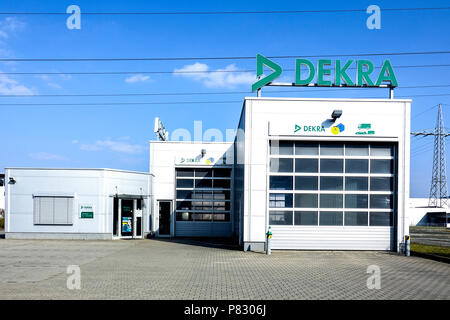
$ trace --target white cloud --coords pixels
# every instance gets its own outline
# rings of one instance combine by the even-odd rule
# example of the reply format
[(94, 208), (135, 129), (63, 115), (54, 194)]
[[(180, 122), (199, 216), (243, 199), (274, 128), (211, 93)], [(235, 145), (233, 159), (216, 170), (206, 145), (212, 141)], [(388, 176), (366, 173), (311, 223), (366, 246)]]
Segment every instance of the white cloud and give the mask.
[(5, 39), (9, 38), (10, 35), (15, 33), (24, 29), (25, 25), (25, 23), (14, 17), (6, 17), (6, 18), (0, 21), (0, 37), (4, 38)]
[(146, 76), (142, 74), (137, 74), (126, 78), (125, 81), (125, 82), (129, 83), (144, 82), (149, 80), (151, 78), (148, 76)]
[(64, 161), (68, 160), (67, 158), (56, 154), (53, 154), (45, 152), (38, 152), (36, 153), (30, 153), (28, 156), (33, 159), (38, 160), (49, 160), (60, 161)]
[(25, 86), (21, 84), (16, 80), (3, 74), (0, 71), (0, 95), (30, 95), (34, 94), (34, 90)]
[(235, 64), (231, 64), (222, 69), (213, 70), (209, 73), (209, 65), (197, 62), (190, 65), (185, 65), (183, 68), (174, 70), (174, 76), (181, 76), (202, 82), (206, 87), (215, 88), (233, 88), (239, 85), (249, 85), (255, 82), (256, 78), (254, 74), (249, 72), (233, 72), (235, 71), (239, 71)]
[(96, 151), (107, 150), (115, 152), (130, 154), (137, 154), (142, 152), (145, 150), (145, 146), (135, 144), (127, 143), (125, 140), (127, 139), (120, 138), (115, 141), (108, 138), (105, 140), (98, 140), (93, 144), (80, 144), (80, 149), (84, 151)]

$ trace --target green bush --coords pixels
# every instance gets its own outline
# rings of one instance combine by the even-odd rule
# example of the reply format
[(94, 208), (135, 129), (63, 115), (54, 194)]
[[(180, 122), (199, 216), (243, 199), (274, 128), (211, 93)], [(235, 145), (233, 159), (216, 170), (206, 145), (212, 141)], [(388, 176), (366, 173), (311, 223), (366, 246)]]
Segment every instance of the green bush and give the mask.
[(4, 229), (4, 218), (2, 217), (0, 217), (0, 229)]

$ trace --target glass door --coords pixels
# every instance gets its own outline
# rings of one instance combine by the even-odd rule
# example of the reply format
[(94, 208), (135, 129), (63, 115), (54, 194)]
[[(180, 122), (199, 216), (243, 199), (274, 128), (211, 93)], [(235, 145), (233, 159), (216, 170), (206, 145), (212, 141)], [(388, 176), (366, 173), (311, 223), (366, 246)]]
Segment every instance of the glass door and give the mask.
[(123, 237), (132, 237), (133, 235), (133, 200), (128, 200), (122, 199), (121, 204), (121, 221), (120, 219), (121, 235)]

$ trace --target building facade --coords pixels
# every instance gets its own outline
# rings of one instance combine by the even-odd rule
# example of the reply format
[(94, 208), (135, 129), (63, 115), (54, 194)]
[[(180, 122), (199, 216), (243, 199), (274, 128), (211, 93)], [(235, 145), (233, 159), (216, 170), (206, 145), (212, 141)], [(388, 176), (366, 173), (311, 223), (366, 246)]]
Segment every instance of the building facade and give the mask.
[(151, 197), (151, 174), (109, 169), (54, 169), (32, 168), (6, 168), (6, 179), (7, 183), (6, 202), (5, 233), (7, 238), (79, 239), (143, 238), (150, 231), (149, 224)]
[[(108, 216), (92, 229), (83, 229), (82, 224), (70, 227), (81, 233), (107, 234), (106, 238), (120, 237), (113, 221), (123, 222), (114, 210), (114, 201), (120, 201), (120, 195), (142, 196), (142, 235), (153, 231), (157, 237), (232, 237), (246, 250), (263, 250), (266, 245), (266, 231), (272, 228), (272, 249), (365, 250), (400, 250), (404, 237), (408, 234), (409, 164), (410, 100), (384, 99), (340, 99), (264, 98), (245, 98), (234, 142), (150, 141), (150, 173), (130, 173), (134, 178), (115, 183), (102, 180), (98, 183), (104, 186), (101, 193), (94, 187), (104, 204), (96, 204)], [(37, 182), (20, 178), (14, 186), (7, 185), (7, 234), (34, 232), (38, 228), (47, 232), (51, 230), (33, 224), (33, 201), (21, 197), (55, 192), (47, 189), (52, 180), (46, 180), (37, 188)], [(58, 189), (78, 195), (78, 188), (69, 188), (72, 172), (59, 171)], [(6, 169), (7, 177), (20, 175), (27, 170)], [(25, 192), (18, 187), (21, 183), (36, 186)], [(114, 186), (127, 189), (116, 192)], [(26, 208), (21, 208), (21, 201), (27, 202)]]

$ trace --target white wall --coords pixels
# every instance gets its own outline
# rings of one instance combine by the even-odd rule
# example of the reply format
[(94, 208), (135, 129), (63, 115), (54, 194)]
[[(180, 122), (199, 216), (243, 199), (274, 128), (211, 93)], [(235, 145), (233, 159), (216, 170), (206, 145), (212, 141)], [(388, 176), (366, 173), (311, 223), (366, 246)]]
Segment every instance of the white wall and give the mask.
[[(344, 141), (375, 141), (398, 142), (398, 195), (398, 212), (399, 228), (397, 238), (397, 243), (403, 241), (404, 234), (409, 234), (406, 214), (408, 206), (409, 192), (409, 147), (410, 125), (410, 100), (356, 99), (323, 99), (279, 98), (245, 98), (245, 141), (244, 214), (244, 242), (257, 243), (264, 243), (266, 230), (268, 226), (267, 201), (268, 139), (331, 141), (335, 140)], [(331, 118), (331, 113), (337, 109), (343, 110), (343, 115), (335, 122), (345, 124), (345, 130), (337, 135), (332, 134), (329, 127), (325, 132), (306, 132), (302, 130), (294, 132), (295, 125), (322, 125), (325, 120)], [(356, 135), (360, 123), (370, 123), (376, 134), (366, 135)]]
[(422, 219), (424, 219), (428, 212), (448, 212), (450, 213), (449, 209), (437, 208), (432, 208), (428, 207), (429, 198), (410, 198), (409, 201), (408, 216), (407, 214), (408, 222), (408, 226), (416, 226), (420, 223)]
[[(31, 233), (50, 234), (55, 233), (62, 237), (67, 234), (69, 238), (71, 234), (82, 234), (92, 237), (96, 235), (101, 238), (112, 238), (113, 202), (112, 195), (119, 194), (150, 195), (150, 175), (146, 173), (138, 173), (104, 169), (44, 169), (22, 168), (6, 168), (6, 180), (12, 177), (16, 180), (16, 184), (7, 184), (6, 193), (6, 213), (5, 230), (7, 234)], [(33, 225), (33, 195), (74, 195), (73, 225)], [(94, 205), (94, 219), (80, 219), (79, 214), (79, 205), (84, 203)], [(148, 230), (148, 218), (144, 219), (144, 232)], [(149, 211), (143, 215), (148, 217)]]

